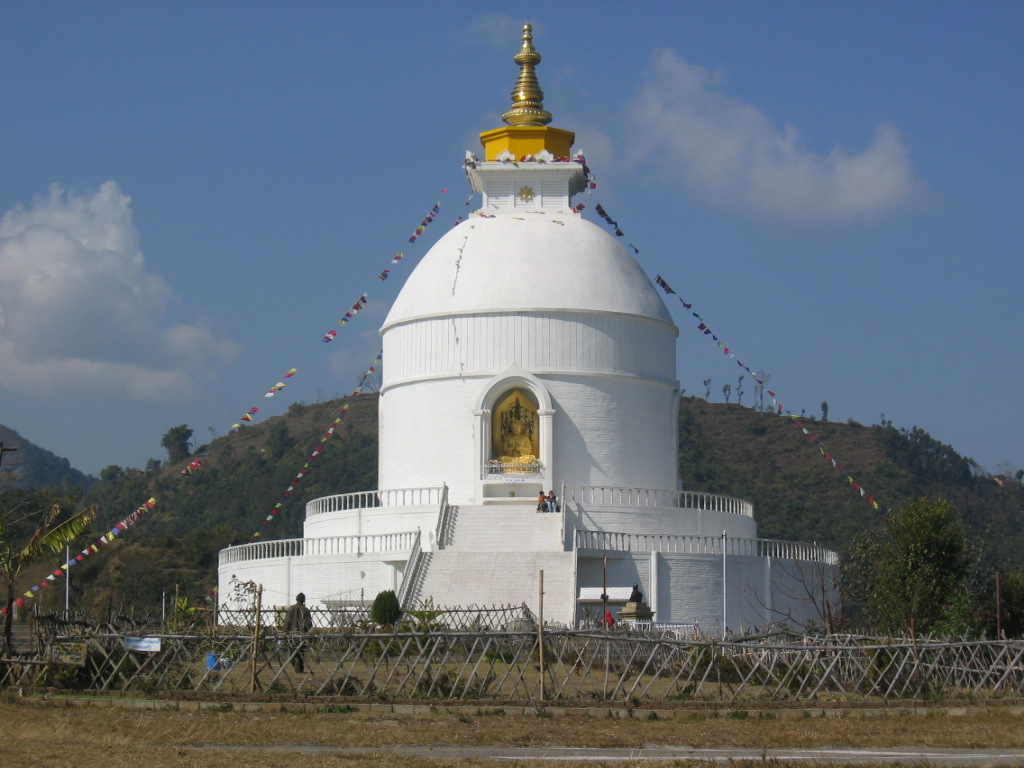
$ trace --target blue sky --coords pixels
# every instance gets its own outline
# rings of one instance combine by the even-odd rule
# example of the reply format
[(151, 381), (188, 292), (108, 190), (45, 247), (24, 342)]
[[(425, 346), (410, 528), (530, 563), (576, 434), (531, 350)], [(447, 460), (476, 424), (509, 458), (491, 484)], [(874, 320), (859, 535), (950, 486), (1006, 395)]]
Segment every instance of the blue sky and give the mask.
[[(18, 3), (2, 0), (0, 15), (0, 421), (88, 472), (166, 457), (159, 440), (169, 427), (187, 422), (201, 442), (225, 433), (251, 405), (262, 417), (351, 391), (379, 348), (377, 329), (403, 280), (432, 242), (467, 209), (462, 159), (508, 107), (521, 25), (528, 14), (543, 61), (537, 70), (555, 126), (572, 130), (600, 182), (585, 215), (599, 202), (619, 223), (649, 275), (662, 274), (746, 364), (765, 373), (786, 409), (816, 414), (827, 400), (830, 420), (920, 426), (993, 472), (1024, 467), (1020, 337), (1023, 141), (1020, 41), (1024, 38), (1024, 6), (1016, 2), (780, 2), (518, 3), (481, 11), (482, 3)], [(677, 303), (669, 303), (680, 327), (679, 378), (687, 394), (703, 394), (707, 377), (716, 402), (741, 374)], [(442, 215), (415, 245), (406, 238), (439, 197)], [(364, 291), (371, 299), (352, 323), (340, 329), (336, 321)], [(299, 371), (273, 400), (262, 396), (292, 366)], [(339, 330), (335, 343), (319, 341), (331, 327)]]

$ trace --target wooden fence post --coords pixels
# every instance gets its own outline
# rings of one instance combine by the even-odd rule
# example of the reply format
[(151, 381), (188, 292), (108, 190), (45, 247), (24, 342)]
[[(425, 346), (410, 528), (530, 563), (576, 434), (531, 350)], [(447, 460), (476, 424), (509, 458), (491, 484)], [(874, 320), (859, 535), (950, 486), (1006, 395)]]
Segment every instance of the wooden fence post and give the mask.
[(255, 693), (257, 682), (257, 672), (258, 650), (260, 636), (261, 622), (261, 604), (263, 587), (261, 583), (258, 588), (255, 607), (255, 618), (253, 638), (250, 692)]
[(538, 632), (538, 642), (540, 666), (540, 700), (542, 704), (545, 699), (545, 670), (544, 647), (544, 637), (543, 633), (544, 621), (544, 607), (543, 603), (544, 591), (544, 570), (539, 570), (539, 609)]

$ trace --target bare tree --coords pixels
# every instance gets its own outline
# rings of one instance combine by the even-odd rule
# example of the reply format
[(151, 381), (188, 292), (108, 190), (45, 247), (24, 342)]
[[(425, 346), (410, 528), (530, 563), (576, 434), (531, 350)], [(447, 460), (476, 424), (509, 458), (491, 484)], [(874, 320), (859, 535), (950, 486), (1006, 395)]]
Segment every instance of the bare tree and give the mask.
[(712, 379), (709, 378), (702, 380), (706, 390), (706, 400), (710, 400), (710, 395)]
[(730, 397), (732, 388), (730, 384), (724, 384), (722, 390), (726, 404), (730, 402)]
[(738, 378), (737, 391), (736, 389), (737, 397), (737, 403), (742, 405), (743, 387), (745, 377), (741, 374)]
[(367, 376), (363, 383), (363, 389), (369, 393), (379, 393), (382, 382), (382, 374), (379, 364), (374, 371)]
[[(787, 624), (798, 631), (803, 632), (819, 628), (830, 634), (835, 632), (841, 618), (842, 601), (839, 586), (839, 570), (836, 566), (821, 562), (810, 562), (780, 558), (772, 562), (773, 574), (770, 587), (787, 610), (780, 610), (771, 605), (756, 590), (753, 595), (755, 604), (765, 615), (761, 622), (767, 621), (769, 625)], [(799, 613), (808, 618), (801, 622), (794, 617), (792, 609), (797, 606), (802, 607)]]

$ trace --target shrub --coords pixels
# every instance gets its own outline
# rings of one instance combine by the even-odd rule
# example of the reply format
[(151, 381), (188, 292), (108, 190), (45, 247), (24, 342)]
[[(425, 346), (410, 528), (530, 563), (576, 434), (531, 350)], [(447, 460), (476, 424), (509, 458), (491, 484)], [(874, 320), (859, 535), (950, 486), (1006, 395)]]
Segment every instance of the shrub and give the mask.
[(371, 607), (370, 614), (371, 620), (382, 626), (390, 626), (395, 624), (401, 616), (402, 612), (396, 593), (392, 589), (378, 593)]

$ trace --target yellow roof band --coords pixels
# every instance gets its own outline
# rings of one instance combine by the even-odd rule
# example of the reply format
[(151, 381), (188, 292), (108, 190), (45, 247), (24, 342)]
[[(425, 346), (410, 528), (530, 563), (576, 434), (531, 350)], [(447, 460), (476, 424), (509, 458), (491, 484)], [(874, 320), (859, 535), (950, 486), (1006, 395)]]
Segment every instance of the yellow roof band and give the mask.
[(507, 150), (517, 158), (521, 158), (527, 155), (535, 155), (545, 149), (557, 158), (569, 157), (575, 136), (574, 132), (546, 126), (508, 126), (484, 132), (479, 135), (484, 151), (484, 161), (494, 161), (500, 153)]

